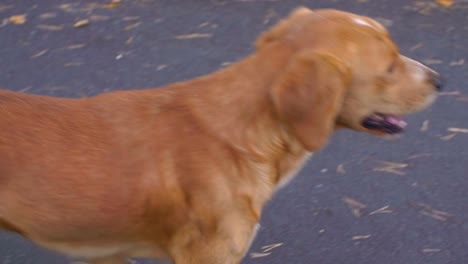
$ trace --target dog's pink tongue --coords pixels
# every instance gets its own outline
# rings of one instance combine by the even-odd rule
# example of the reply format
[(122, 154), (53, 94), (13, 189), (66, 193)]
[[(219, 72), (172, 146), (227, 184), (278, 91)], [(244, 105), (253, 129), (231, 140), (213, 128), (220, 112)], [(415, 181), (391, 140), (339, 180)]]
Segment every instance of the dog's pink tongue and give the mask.
[(397, 116), (389, 116), (391, 115), (387, 116), (386, 115), (385, 119), (387, 122), (396, 126), (403, 128), (407, 126), (407, 124), (401, 117)]

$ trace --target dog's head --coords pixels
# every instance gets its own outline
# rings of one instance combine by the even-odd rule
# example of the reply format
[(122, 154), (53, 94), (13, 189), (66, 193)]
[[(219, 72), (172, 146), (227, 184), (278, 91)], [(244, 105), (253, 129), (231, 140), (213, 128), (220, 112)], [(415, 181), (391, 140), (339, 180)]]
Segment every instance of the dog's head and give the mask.
[(292, 48), (294, 52), (283, 72), (273, 86), (271, 95), (274, 106), (281, 118), (288, 123), (292, 132), (307, 149), (314, 150), (321, 147), (336, 128), (343, 127), (380, 135), (401, 133), (406, 124), (402, 116), (424, 109), (433, 102), (442, 85), (439, 74), (418, 62), (401, 55), (386, 29), (381, 24), (369, 18), (335, 10), (323, 10), (313, 11), (306, 8), (300, 8), (257, 39), (257, 49), (265, 49), (269, 46), (276, 45)]

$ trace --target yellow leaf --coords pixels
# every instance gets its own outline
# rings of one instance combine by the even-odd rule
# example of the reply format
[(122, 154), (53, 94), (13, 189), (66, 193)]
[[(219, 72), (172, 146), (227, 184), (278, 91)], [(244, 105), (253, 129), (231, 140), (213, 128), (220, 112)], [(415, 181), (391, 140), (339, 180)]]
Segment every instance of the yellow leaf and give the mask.
[(105, 5), (104, 4), (104, 8), (112, 9), (115, 8), (119, 7), (119, 6), (121, 2), (121, 0), (112, 0), (111, 2)]
[(454, 4), (453, 0), (436, 0), (437, 3), (443, 6), (448, 7), (453, 5)]
[(23, 15), (15, 15), (10, 17), (9, 20), (10, 23), (17, 24), (17, 25), (24, 24), (26, 21), (26, 15), (22, 14)]
[(77, 28), (84, 27), (88, 25), (89, 25), (89, 20), (87, 19), (82, 19), (84, 20), (80, 20), (74, 23), (74, 27)]

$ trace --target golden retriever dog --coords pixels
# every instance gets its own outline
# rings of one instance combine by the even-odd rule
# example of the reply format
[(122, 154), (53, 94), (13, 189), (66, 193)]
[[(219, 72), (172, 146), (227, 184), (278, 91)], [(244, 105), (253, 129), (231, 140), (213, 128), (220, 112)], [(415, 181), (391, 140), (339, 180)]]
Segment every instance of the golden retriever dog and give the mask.
[(91, 98), (71, 99), (32, 95), (8, 91), (0, 91), (0, 228), (18, 233), (42, 246), (94, 264), (123, 263), (130, 257), (167, 257), (177, 264), (239, 264), (252, 240), (264, 205), (280, 186), (284, 185), (301, 167), (311, 154), (323, 148), (334, 131), (344, 128), (380, 135), (401, 133), (406, 124), (402, 116), (424, 109), (432, 103), (442, 85), (436, 72), (401, 54), (384, 27), (370, 18), (335, 10), (311, 10), (303, 7), (295, 10), (286, 18), (260, 36), (254, 53), (229, 67), (196, 79), (154, 89), (109, 92)]

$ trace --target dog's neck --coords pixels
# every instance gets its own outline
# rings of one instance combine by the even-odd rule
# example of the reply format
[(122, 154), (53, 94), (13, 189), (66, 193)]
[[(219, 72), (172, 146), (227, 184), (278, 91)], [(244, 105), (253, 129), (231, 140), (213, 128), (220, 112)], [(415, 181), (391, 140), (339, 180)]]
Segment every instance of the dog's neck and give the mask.
[[(213, 74), (195, 80), (201, 88), (182, 93), (188, 95), (189, 105), (193, 106), (192, 111), (202, 122), (210, 132), (257, 165), (264, 168), (267, 179), (273, 192), (276, 186), (285, 182), (285, 178), (298, 168), (308, 153), (303, 147), (289, 132), (288, 126), (280, 120), (272, 104), (270, 92), (273, 85), (288, 64), (295, 51), (293, 47), (289, 47), (285, 44), (278, 44), (265, 47), (243, 60)], [(204, 81), (208, 85), (203, 85)]]

